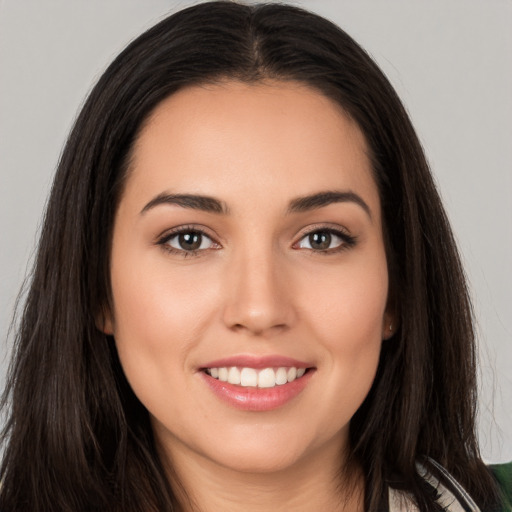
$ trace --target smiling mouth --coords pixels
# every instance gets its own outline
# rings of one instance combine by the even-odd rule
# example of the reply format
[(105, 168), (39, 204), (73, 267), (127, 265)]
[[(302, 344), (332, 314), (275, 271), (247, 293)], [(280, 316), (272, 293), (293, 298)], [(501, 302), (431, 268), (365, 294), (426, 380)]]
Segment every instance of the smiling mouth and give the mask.
[(223, 382), (242, 387), (265, 388), (271, 388), (290, 383), (304, 376), (308, 369), (304, 368), (288, 367), (284, 367), (256, 369), (248, 367), (233, 367), (207, 368), (203, 370), (208, 376)]

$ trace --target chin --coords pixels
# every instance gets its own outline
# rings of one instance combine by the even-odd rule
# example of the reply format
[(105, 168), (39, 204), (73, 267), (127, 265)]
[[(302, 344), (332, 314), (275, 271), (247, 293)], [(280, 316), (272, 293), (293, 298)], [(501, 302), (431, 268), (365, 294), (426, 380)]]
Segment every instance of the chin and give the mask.
[(282, 446), (280, 450), (268, 448), (256, 448), (252, 449), (236, 448), (218, 455), (211, 461), (219, 464), (228, 469), (239, 473), (268, 474), (276, 473), (291, 468), (301, 460), (302, 456), (287, 447), (284, 451)]
[(305, 467), (325, 458), (325, 452), (340, 450), (344, 440), (341, 431), (331, 436), (326, 432), (325, 438), (314, 436), (310, 429), (292, 428), (289, 424), (285, 427), (277, 424), (269, 425), (258, 424), (248, 429), (232, 430), (225, 437), (223, 442), (219, 442), (205, 446), (203, 452), (212, 462), (240, 473), (269, 474), (291, 469)]

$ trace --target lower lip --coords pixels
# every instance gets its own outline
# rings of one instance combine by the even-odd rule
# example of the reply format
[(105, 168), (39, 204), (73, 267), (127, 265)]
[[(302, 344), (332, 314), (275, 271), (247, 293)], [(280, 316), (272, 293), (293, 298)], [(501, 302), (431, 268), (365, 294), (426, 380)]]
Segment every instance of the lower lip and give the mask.
[(224, 382), (214, 378), (202, 371), (200, 372), (205, 382), (217, 397), (238, 409), (248, 411), (267, 411), (275, 409), (285, 405), (301, 393), (308, 383), (315, 370), (309, 369), (303, 376), (289, 383), (270, 388), (242, 387)]

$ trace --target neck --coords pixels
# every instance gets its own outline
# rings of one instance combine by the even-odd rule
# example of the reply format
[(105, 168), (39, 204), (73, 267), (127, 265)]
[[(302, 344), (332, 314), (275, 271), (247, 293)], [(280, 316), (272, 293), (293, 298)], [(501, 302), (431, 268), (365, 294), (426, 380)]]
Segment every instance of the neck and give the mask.
[(189, 452), (183, 460), (178, 453), (173, 453), (173, 469), (170, 473), (172, 486), (181, 504), (183, 512), (227, 512), (243, 510), (247, 512), (283, 512), (291, 510), (304, 512), (320, 510), (360, 512), (364, 511), (364, 480), (361, 468), (357, 465), (342, 470), (343, 461), (341, 457), (332, 457), (332, 449), (329, 453), (317, 452), (287, 468), (268, 472), (241, 472), (217, 464), (201, 456), (191, 457)]

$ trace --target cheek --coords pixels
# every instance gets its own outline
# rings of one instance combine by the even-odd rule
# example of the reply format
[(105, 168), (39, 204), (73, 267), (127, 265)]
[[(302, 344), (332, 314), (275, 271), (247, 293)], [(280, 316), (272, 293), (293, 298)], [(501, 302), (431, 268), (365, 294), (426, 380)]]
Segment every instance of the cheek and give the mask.
[[(186, 266), (177, 269), (170, 265), (161, 254), (150, 254), (141, 258), (133, 257), (133, 266), (128, 259), (118, 258), (118, 264), (112, 270), (112, 285), (114, 300), (114, 321), (116, 333), (119, 338), (136, 338), (149, 344), (167, 339), (167, 346), (170, 340), (187, 340), (194, 337), (195, 330), (202, 325), (201, 318), (210, 315), (218, 298), (218, 292), (210, 276), (202, 276), (195, 266)], [(156, 247), (155, 252), (161, 250)]]
[(135, 393), (148, 409), (161, 400), (168, 401), (168, 397), (159, 395), (167, 393), (173, 388), (185, 385), (183, 377), (193, 372), (187, 356), (200, 341), (206, 327), (216, 313), (215, 307), (218, 302), (218, 294), (215, 286), (210, 279), (209, 286), (204, 286), (203, 276), (192, 273), (192, 266), (172, 272), (162, 256), (143, 262), (139, 259), (136, 266), (126, 258), (118, 258), (112, 269), (112, 289), (114, 300), (114, 336), (119, 357), (126, 376)]
[(375, 345), (375, 340), (380, 344), (382, 337), (382, 330), (384, 315), (386, 310), (388, 289), (388, 279), (385, 258), (379, 258), (376, 265), (362, 261), (355, 265), (348, 265), (344, 267), (334, 268), (321, 276), (321, 282), (317, 281), (315, 288), (304, 282), (304, 286), (310, 289), (308, 302), (304, 306), (304, 311), (308, 311), (309, 321), (317, 329), (320, 338), (324, 339), (333, 352), (340, 350), (355, 351), (364, 350), (367, 345), (371, 347)]
[(326, 415), (334, 413), (343, 422), (348, 422), (364, 400), (374, 380), (379, 360), (382, 341), (382, 329), (387, 300), (388, 278), (385, 264), (366, 266), (351, 266), (350, 271), (345, 272), (341, 269), (326, 278), (322, 293), (317, 290), (308, 302), (308, 322), (314, 335), (328, 355), (324, 360), (327, 367), (328, 384), (324, 387), (325, 393), (319, 401), (319, 407), (324, 409)]

